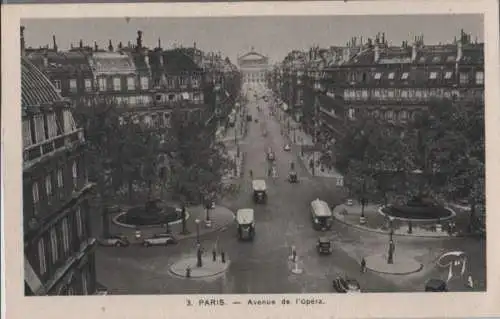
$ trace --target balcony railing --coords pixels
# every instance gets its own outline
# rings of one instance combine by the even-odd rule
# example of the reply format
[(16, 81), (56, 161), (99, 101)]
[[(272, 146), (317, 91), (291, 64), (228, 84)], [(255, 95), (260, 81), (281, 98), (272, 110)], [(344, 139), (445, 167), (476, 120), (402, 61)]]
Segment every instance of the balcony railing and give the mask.
[(24, 148), (23, 155), (24, 167), (25, 169), (33, 164), (33, 162), (40, 159), (45, 156), (49, 155), (57, 151), (71, 146), (75, 144), (84, 142), (84, 133), (83, 129), (78, 129), (71, 132), (63, 134), (33, 145), (28, 146)]

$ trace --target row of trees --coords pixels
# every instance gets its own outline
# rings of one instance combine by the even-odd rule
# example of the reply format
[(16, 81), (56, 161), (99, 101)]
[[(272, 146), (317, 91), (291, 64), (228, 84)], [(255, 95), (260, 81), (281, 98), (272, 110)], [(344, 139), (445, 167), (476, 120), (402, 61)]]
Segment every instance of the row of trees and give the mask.
[(227, 156), (223, 145), (215, 142), (211, 137), (212, 124), (202, 117), (186, 116), (181, 110), (174, 110), (171, 115), (169, 127), (160, 129), (148, 127), (139, 121), (125, 120), (127, 114), (122, 113), (120, 106), (110, 101), (103, 101), (90, 106), (78, 106), (75, 111), (75, 118), (85, 130), (87, 145), (87, 166), (89, 178), (97, 184), (98, 194), (104, 202), (113, 202), (119, 193), (126, 194), (130, 202), (134, 202), (134, 197), (138, 192), (147, 193), (148, 200), (156, 196), (155, 192), (165, 191), (185, 201), (196, 202), (210, 194), (220, 192), (222, 175), (232, 164)]
[(345, 136), (336, 143), (330, 153), (336, 154), (334, 159), (330, 156), (325, 156), (326, 161), (335, 161), (335, 165), (344, 176), (345, 183), (352, 195), (357, 197), (362, 204), (368, 201), (393, 201), (398, 199), (405, 200), (414, 196), (427, 197), (442, 201), (467, 201), (473, 217), (477, 208), (485, 203), (485, 172), (484, 168), (485, 156), (484, 105), (470, 102), (447, 101), (432, 102), (427, 110), (419, 113), (405, 124), (397, 124), (366, 116), (362, 117), (351, 123), (346, 129)]

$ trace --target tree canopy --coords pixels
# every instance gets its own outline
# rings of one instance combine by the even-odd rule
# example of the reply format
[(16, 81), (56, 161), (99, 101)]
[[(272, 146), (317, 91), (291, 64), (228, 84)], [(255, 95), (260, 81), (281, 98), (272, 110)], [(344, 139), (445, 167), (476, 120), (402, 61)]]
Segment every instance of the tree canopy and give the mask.
[[(334, 153), (335, 165), (346, 178), (346, 183), (359, 190), (359, 182), (364, 180), (364, 190), (385, 198), (389, 191), (398, 196), (425, 195), (444, 200), (466, 199), (471, 203), (484, 203), (484, 165), (485, 161), (484, 144), (484, 105), (447, 100), (432, 102), (428, 107), (406, 123), (398, 124), (363, 116), (348, 125), (343, 138), (339, 139), (330, 152)], [(366, 188), (366, 185), (376, 185), (375, 189)]]

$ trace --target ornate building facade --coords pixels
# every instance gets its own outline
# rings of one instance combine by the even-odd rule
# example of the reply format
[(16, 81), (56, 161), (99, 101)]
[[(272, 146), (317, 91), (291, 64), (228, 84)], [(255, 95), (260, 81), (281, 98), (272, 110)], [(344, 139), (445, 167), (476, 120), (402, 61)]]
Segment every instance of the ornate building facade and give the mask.
[(85, 143), (83, 130), (77, 127), (72, 116), (71, 103), (61, 97), (57, 90), (42, 72), (23, 56), (21, 62), (21, 89), (23, 152), (23, 199), (25, 278), (25, 295), (84, 295), (93, 294), (96, 289), (94, 253), (95, 239), (92, 237), (90, 223), (91, 216), (88, 199), (93, 186), (88, 182), (85, 167), (84, 149)]
[(250, 52), (238, 57), (238, 66), (240, 70), (243, 84), (266, 84), (268, 80), (267, 74), (269, 69), (269, 61), (268, 57), (256, 52), (252, 49)]
[[(363, 113), (390, 121), (403, 123), (414, 116), (419, 110), (426, 108), (436, 101), (447, 99), (473, 101), (484, 105), (484, 49), (482, 43), (473, 42), (470, 35), (462, 31), (459, 38), (448, 44), (426, 45), (422, 36), (415, 37), (412, 45), (405, 41), (399, 46), (390, 46), (381, 32), (373, 39), (365, 41), (354, 38), (344, 47), (325, 49), (329, 54), (313, 54), (305, 65), (306, 72), (301, 73), (302, 68), (289, 67), (290, 63), (286, 58), (275, 74), (284, 74), (280, 81), (273, 80), (274, 86), (281, 86), (282, 90), (287, 87), (286, 82), (290, 81), (293, 87), (292, 92), (303, 91), (304, 100), (302, 112), (305, 116), (302, 121), (307, 131), (314, 125), (319, 125), (326, 139), (333, 139), (342, 135), (344, 128), (348, 121)], [(293, 74), (303, 74), (299, 85)]]

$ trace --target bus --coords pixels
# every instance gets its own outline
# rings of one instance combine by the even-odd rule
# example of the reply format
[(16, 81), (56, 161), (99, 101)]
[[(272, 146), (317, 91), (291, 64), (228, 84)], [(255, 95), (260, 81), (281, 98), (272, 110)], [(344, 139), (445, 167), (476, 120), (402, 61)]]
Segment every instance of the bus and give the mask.
[(333, 215), (331, 210), (327, 203), (317, 198), (311, 202), (311, 215), (314, 229), (324, 231), (331, 229), (333, 222)]
[(241, 240), (246, 239), (253, 240), (255, 233), (255, 229), (254, 210), (250, 208), (245, 208), (243, 209), (239, 209), (236, 214), (237, 227), (238, 237)]

